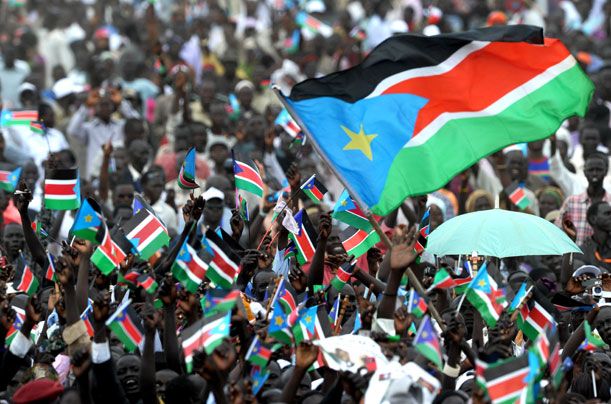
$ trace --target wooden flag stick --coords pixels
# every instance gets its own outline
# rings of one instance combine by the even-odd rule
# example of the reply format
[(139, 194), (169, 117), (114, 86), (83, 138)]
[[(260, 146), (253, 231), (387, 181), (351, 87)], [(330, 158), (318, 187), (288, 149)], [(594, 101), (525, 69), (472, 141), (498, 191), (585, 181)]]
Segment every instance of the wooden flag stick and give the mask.
[(265, 320), (267, 321), (268, 320), (272, 304), (277, 290), (282, 279), (282, 275), (275, 279), (274, 283), (274, 287), (267, 303)]
[(348, 295), (347, 297), (346, 295), (343, 300), (341, 302), (339, 311), (338, 316), (335, 323), (334, 330), (334, 335), (338, 335), (340, 333), (341, 329), (341, 325), (342, 321), (348, 306), (350, 304)]

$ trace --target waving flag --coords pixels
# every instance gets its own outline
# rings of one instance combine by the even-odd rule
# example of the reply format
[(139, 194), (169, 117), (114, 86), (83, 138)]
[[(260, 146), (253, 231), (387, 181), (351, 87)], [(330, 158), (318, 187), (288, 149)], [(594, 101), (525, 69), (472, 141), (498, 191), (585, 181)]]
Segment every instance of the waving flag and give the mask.
[(260, 369), (264, 369), (271, 358), (272, 352), (260, 339), (256, 334), (245, 356), (245, 360), (260, 368)]
[(196, 174), (196, 150), (192, 147), (186, 154), (183, 162), (181, 166), (177, 182), (179, 187), (183, 189), (196, 189), (200, 186), (195, 182)]
[(91, 304), (91, 300), (88, 299), (88, 303), (87, 306), (83, 312), (81, 313), (80, 318), (84, 323), (88, 333), (89, 337), (93, 337), (94, 335), (94, 330), (90, 319), (93, 313), (93, 307)]
[(355, 258), (358, 258), (366, 253), (371, 248), (375, 246), (381, 240), (374, 228), (368, 231), (366, 231), (349, 227), (341, 233), (339, 237), (346, 252), (349, 256), (353, 254)]
[(113, 270), (119, 266), (122, 261), (126, 259), (126, 252), (121, 249), (113, 240), (106, 224), (103, 221), (104, 230), (102, 242), (99, 247), (95, 249), (90, 259), (93, 264), (104, 274), (106, 275), (110, 274)]
[(95, 200), (91, 198), (86, 198), (83, 202), (76, 215), (71, 231), (72, 234), (82, 239), (93, 241), (97, 241), (96, 237), (99, 229), (102, 224), (101, 208)]
[(548, 327), (555, 327), (556, 323), (551, 314), (537, 301), (533, 298), (532, 298), (523, 305), (518, 315), (517, 322), (518, 328), (522, 330), (525, 336), (531, 341), (535, 341), (540, 334)]
[(143, 260), (147, 260), (160, 249), (169, 244), (170, 238), (167, 230), (163, 223), (152, 213), (145, 209), (141, 209), (138, 213), (129, 220), (123, 227), (127, 238), (134, 246)]
[(268, 334), (276, 340), (285, 344), (290, 344), (292, 339), (292, 335), (290, 331), (290, 325), (288, 321), (288, 317), (284, 310), (279, 302), (275, 302), (272, 307), (272, 313), (270, 317), (268, 330)]
[(349, 282), (353, 272), (356, 265), (356, 260), (352, 262), (346, 262), (341, 265), (337, 270), (336, 276), (331, 280), (331, 284), (336, 290), (341, 292), (346, 283)]
[(321, 155), (350, 186), (351, 195), (377, 214), (387, 215), (409, 196), (426, 194), (442, 187), (457, 174), (483, 157), (510, 144), (540, 140), (552, 134), (564, 120), (574, 115), (584, 115), (595, 88), (571, 54), (559, 40), (544, 37), (541, 28), (526, 26), (498, 26), (459, 33), (433, 36), (403, 35), (390, 37), (374, 49), (361, 64), (350, 69), (317, 79), (310, 79), (296, 85), (285, 100), (297, 122), (321, 151)]
[(133, 352), (143, 340), (144, 336), (139, 317), (131, 305), (131, 299), (128, 299), (123, 302), (120, 305), (107, 321), (106, 324), (123, 344), (128, 352)]
[(137, 281), (137, 285), (138, 287), (142, 287), (148, 294), (154, 294), (157, 289), (158, 285), (154, 278), (151, 275), (147, 274), (142, 274), (138, 276)]
[(503, 290), (498, 289), (497, 285), (493, 278), (488, 275), (486, 263), (485, 263), (470, 283), (466, 292), (466, 297), (469, 301), (480, 314), (489, 327), (494, 327), (499, 318), (502, 311), (507, 304), (504, 298)]
[(594, 334), (588, 321), (586, 320), (584, 323), (584, 327), (585, 339), (579, 347), (580, 350), (590, 351), (594, 351), (598, 349), (604, 348), (607, 345), (601, 338), (598, 334)]
[(407, 304), (408, 313), (413, 313), (416, 317), (420, 318), (428, 311), (428, 306), (424, 298), (422, 297), (412, 288), (410, 291), (408, 299)]
[(368, 232), (372, 229), (372, 225), (366, 216), (350, 196), (347, 190), (344, 190), (340, 196), (334, 207), (332, 217), (337, 220), (347, 224), (358, 229), (363, 230)]
[(238, 298), (240, 298), (240, 290), (234, 289), (229, 291), (222, 289), (208, 289), (204, 297), (200, 301), (203, 311), (205, 317), (209, 317), (221, 313), (231, 312), (236, 303)]
[(44, 183), (44, 207), (50, 210), (71, 210), (78, 209), (81, 203), (80, 194), (80, 181), (77, 169), (55, 169), (47, 171)]
[(293, 241), (297, 254), (297, 260), (302, 265), (311, 260), (315, 252), (315, 243), (317, 235), (306, 212), (302, 208), (294, 217), (299, 229), (299, 233), (297, 234), (290, 233), (288, 237)]
[(1, 189), (7, 192), (14, 192), (17, 186), (19, 179), (21, 175), (22, 168), (18, 166), (18, 168), (12, 171), (6, 171), (0, 170), (0, 189)]
[(301, 187), (304, 193), (316, 204), (320, 204), (325, 195), (328, 191), (324, 185), (317, 179), (315, 175), (312, 175)]
[(508, 309), (508, 313), (513, 313), (524, 301), (528, 294), (532, 288), (532, 287), (527, 290), (527, 285), (525, 281), (521, 286), (517, 293), (515, 295)]
[(430, 207), (425, 212), (422, 218), (420, 225), (417, 239), (415, 245), (415, 249), (418, 254), (421, 254), (425, 250), (428, 237), (430, 230)]
[(293, 138), (297, 138), (302, 132), (301, 128), (299, 126), (290, 115), (286, 109), (287, 108), (283, 108), (277, 117), (274, 123), (282, 127), (287, 134)]
[(209, 266), (205, 261), (200, 258), (195, 250), (188, 244), (187, 240), (185, 240), (175, 261), (172, 266), (172, 274), (181, 284), (186, 289), (191, 293), (195, 293), (205, 277)]
[(56, 281), (55, 275), (55, 271), (56, 273), (54, 259), (53, 255), (48, 252), (47, 251), (47, 256), (48, 264), (47, 269), (45, 273), (45, 279), (54, 282)]
[(39, 286), (39, 282), (36, 276), (27, 263), (23, 257), (19, 258), (20, 266), (17, 270), (14, 276), (13, 284), (13, 288), (29, 295), (30, 296), (34, 294), (38, 290)]
[(312, 16), (302, 11), (301, 11), (296, 14), (295, 20), (298, 25), (309, 32), (311, 36), (315, 36), (319, 34), (326, 38), (330, 37), (333, 33), (332, 27), (324, 23)]
[(38, 111), (32, 110), (3, 110), (0, 116), (0, 127), (13, 126), (30, 126), (31, 122), (38, 120)]
[(32, 133), (39, 135), (44, 135), (46, 131), (46, 127), (43, 121), (31, 121), (30, 124), (30, 129)]
[(440, 369), (442, 368), (442, 354), (440, 342), (429, 316), (425, 316), (422, 320), (419, 327), (415, 339), (414, 337), (413, 345), (416, 349), (420, 353), (433, 363)]
[(223, 339), (229, 335), (230, 330), (231, 312), (213, 317), (200, 319), (188, 328), (184, 330), (181, 335), (182, 343), (188, 373), (192, 372), (193, 356), (196, 350), (202, 347), (208, 356), (222, 343)]
[(516, 182), (514, 182), (507, 187), (504, 191), (507, 196), (513, 204), (522, 210), (526, 209), (529, 205), (530, 201), (526, 195), (525, 191), (523, 186), (522, 186)]
[(261, 198), (263, 195), (263, 181), (258, 171), (246, 164), (235, 159), (233, 162), (233, 167), (235, 183), (236, 188), (253, 194)]
[(526, 378), (530, 371), (528, 355), (523, 355), (519, 357), (514, 357), (506, 359), (487, 367), (483, 372), (489, 397), (494, 404), (507, 403), (513, 403), (517, 402), (523, 391), (527, 386)]
[(209, 268), (207, 273), (207, 277), (218, 286), (225, 289), (230, 289), (238, 272), (240, 259), (227, 243), (212, 230), (208, 229), (206, 233), (206, 240), (213, 253), (213, 257), (209, 264)]

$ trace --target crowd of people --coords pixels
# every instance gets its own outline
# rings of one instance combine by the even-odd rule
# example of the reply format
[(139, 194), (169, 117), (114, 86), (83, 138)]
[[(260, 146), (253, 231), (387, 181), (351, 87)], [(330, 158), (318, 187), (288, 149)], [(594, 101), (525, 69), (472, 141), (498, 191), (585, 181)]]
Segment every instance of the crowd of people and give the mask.
[[(608, 402), (611, 397), (611, 182), (608, 168), (611, 138), (611, 4), (605, 0), (49, 0), (2, 0), (0, 7), (0, 104), (2, 111), (0, 154), (0, 400), (7, 403), (372, 402), (499, 403), (489, 369), (504, 369), (540, 344), (526, 329), (521, 307), (540, 307), (551, 318), (538, 335), (553, 334), (532, 395), (526, 389), (507, 401), (569, 403)], [(343, 234), (349, 226), (335, 215), (345, 187), (300, 131), (292, 129), (271, 83), (288, 95), (296, 83), (356, 66), (384, 39), (403, 34), (433, 35), (507, 24), (529, 24), (543, 27), (546, 36), (561, 39), (594, 83), (596, 90), (585, 118), (571, 118), (546, 140), (510, 146), (478, 161), (435, 193), (409, 198), (388, 216), (374, 218), (386, 237), (354, 258)], [(429, 233), (458, 215), (496, 208), (526, 212), (554, 223), (581, 248), (583, 255), (511, 257), (435, 256), (419, 249), (421, 218), (426, 215)], [(483, 264), (506, 301), (496, 322), (490, 324), (459, 288), (456, 280), (474, 278)], [(78, 168), (77, 187), (81, 210), (58, 210), (48, 203), (50, 172)], [(128, 231), (135, 219), (147, 215), (169, 239), (149, 254)], [(245, 162), (263, 179), (261, 194), (237, 186), (236, 161)], [(96, 257), (111, 239), (124, 254), (109, 270)], [(195, 150), (194, 188), (185, 187), (185, 159)], [(319, 199), (307, 196), (303, 186), (314, 175), (325, 191)], [(507, 189), (516, 183), (528, 202), (510, 199)], [(93, 217), (93, 237), (83, 236), (82, 221)], [(231, 267), (229, 286), (217, 274)], [(311, 236), (304, 248), (294, 233)], [(35, 116), (22, 125), (17, 121), (32, 110)], [(439, 362), (421, 344), (441, 352)], [(439, 282), (442, 274), (449, 274), (452, 286)]]

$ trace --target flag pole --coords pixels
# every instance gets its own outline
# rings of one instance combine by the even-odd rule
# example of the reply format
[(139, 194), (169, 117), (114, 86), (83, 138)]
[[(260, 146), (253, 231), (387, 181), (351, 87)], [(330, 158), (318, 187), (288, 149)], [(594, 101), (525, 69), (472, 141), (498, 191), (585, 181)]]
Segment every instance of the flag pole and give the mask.
[[(308, 137), (314, 149), (319, 155), (323, 161), (327, 162), (332, 171), (354, 199), (355, 202), (364, 213), (380, 237), (381, 241), (386, 245), (390, 252), (392, 249), (392, 244), (390, 240), (381, 228), (379, 224), (374, 218), (368, 206), (353, 189), (350, 184), (335, 168), (333, 164), (329, 164), (329, 158), (319, 145), (316, 139), (312, 136), (307, 127), (293, 108), (287, 101), (277, 85), (273, 84), (272, 90), (278, 98), (287, 111)], [(421, 296), (425, 296), (426, 292), (409, 266), (406, 271), (407, 276), (410, 283)], [(428, 308), (432, 316), (437, 322), (443, 331), (446, 331), (441, 317), (432, 303), (427, 302)]]

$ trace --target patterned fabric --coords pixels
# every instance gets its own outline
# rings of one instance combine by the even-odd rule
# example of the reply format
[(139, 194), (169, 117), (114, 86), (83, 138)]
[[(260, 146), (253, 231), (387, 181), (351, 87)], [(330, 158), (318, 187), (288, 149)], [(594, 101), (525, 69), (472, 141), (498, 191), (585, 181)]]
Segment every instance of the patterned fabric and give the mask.
[[(586, 239), (588, 237), (592, 235), (593, 231), (590, 225), (588, 224), (586, 216), (587, 210), (592, 203), (592, 201), (586, 192), (580, 194), (569, 196), (562, 205), (560, 214), (555, 223), (557, 226), (562, 227), (562, 221), (565, 216), (573, 222), (576, 228), (577, 237), (576, 242), (577, 245), (582, 245)], [(606, 202), (611, 202), (611, 194), (606, 193), (602, 200)]]

